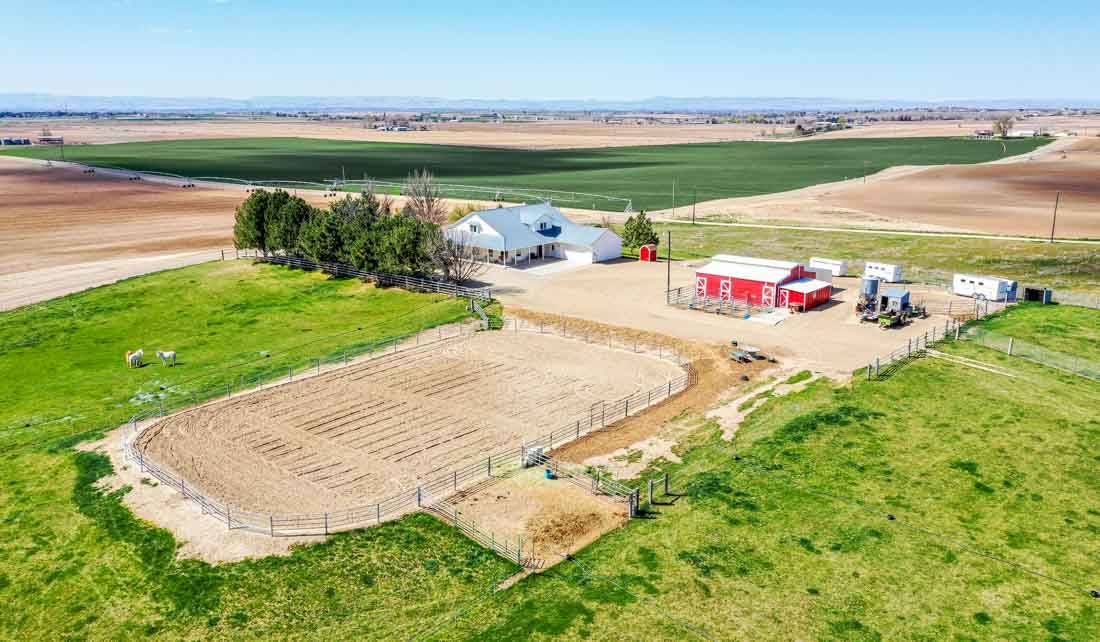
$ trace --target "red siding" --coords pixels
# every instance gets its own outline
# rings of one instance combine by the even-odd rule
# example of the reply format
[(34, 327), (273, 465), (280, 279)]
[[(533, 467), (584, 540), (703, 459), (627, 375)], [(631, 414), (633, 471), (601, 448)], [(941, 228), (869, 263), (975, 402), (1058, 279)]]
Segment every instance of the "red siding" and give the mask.
[[(762, 304), (764, 287), (768, 285), (773, 287), (772, 305), (779, 306), (782, 284), (802, 277), (815, 278), (815, 273), (800, 265), (795, 268), (777, 284), (699, 272), (696, 273), (696, 289), (699, 289), (698, 281), (703, 279), (705, 295), (709, 298), (731, 298), (741, 301), (748, 299), (749, 303), (757, 305)], [(803, 309), (808, 310), (829, 300), (831, 293), (831, 286), (827, 286), (810, 293), (789, 292), (788, 306), (803, 305)], [(722, 284), (727, 282), (730, 284), (728, 292), (722, 291)]]

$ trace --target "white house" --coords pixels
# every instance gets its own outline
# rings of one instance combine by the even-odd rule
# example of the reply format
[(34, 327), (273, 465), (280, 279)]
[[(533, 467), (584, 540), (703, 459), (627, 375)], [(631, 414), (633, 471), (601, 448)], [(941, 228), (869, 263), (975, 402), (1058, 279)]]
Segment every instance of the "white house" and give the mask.
[(556, 208), (547, 203), (484, 210), (471, 213), (446, 228), (448, 234), (462, 243), (477, 248), (476, 259), (504, 265), (515, 265), (532, 259), (557, 258), (580, 264), (606, 261), (622, 257), (622, 239), (610, 229), (576, 224), (569, 220)]

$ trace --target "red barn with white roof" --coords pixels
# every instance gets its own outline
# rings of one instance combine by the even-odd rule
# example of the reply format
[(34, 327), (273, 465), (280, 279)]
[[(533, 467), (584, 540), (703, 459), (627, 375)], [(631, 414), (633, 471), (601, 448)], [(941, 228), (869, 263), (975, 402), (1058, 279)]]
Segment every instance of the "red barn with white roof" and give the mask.
[(696, 272), (695, 292), (697, 297), (728, 300), (746, 301), (750, 304), (768, 307), (797, 307), (808, 310), (829, 300), (831, 295), (831, 283), (815, 279), (816, 274), (799, 263), (722, 254), (713, 256), (711, 261)]

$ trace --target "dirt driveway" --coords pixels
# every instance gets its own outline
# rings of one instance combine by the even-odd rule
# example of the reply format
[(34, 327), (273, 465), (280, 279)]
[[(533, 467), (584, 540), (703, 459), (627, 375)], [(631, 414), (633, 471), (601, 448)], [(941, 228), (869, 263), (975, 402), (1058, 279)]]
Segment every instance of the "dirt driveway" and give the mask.
[[(691, 341), (728, 343), (732, 339), (758, 346), (767, 354), (777, 356), (785, 366), (808, 368), (838, 377), (850, 375), (852, 371), (906, 343), (907, 339), (944, 325), (945, 317), (934, 316), (898, 330), (882, 330), (875, 326), (859, 324), (852, 310), (858, 290), (858, 279), (837, 280), (841, 291), (834, 295), (834, 302), (804, 314), (794, 314), (775, 327), (758, 322), (665, 306), (666, 264), (622, 260), (543, 276), (493, 266), (482, 278), (506, 307), (517, 307), (540, 312), (585, 318), (603, 323), (659, 333)], [(674, 262), (671, 272), (673, 287), (691, 285), (695, 267), (703, 262)], [(930, 286), (910, 285), (914, 302), (960, 299)]]

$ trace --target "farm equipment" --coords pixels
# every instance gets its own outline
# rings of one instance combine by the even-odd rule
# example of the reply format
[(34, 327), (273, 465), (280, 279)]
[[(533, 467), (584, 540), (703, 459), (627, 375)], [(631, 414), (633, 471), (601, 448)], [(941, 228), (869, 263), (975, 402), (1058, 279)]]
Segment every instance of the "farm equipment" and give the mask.
[(856, 305), (856, 313), (861, 322), (877, 322), (880, 328), (885, 329), (906, 325), (915, 317), (927, 317), (926, 309), (922, 306), (915, 306), (911, 304), (909, 291), (903, 288), (889, 288), (879, 293), (879, 279), (873, 278), (863, 278), (860, 295)]

